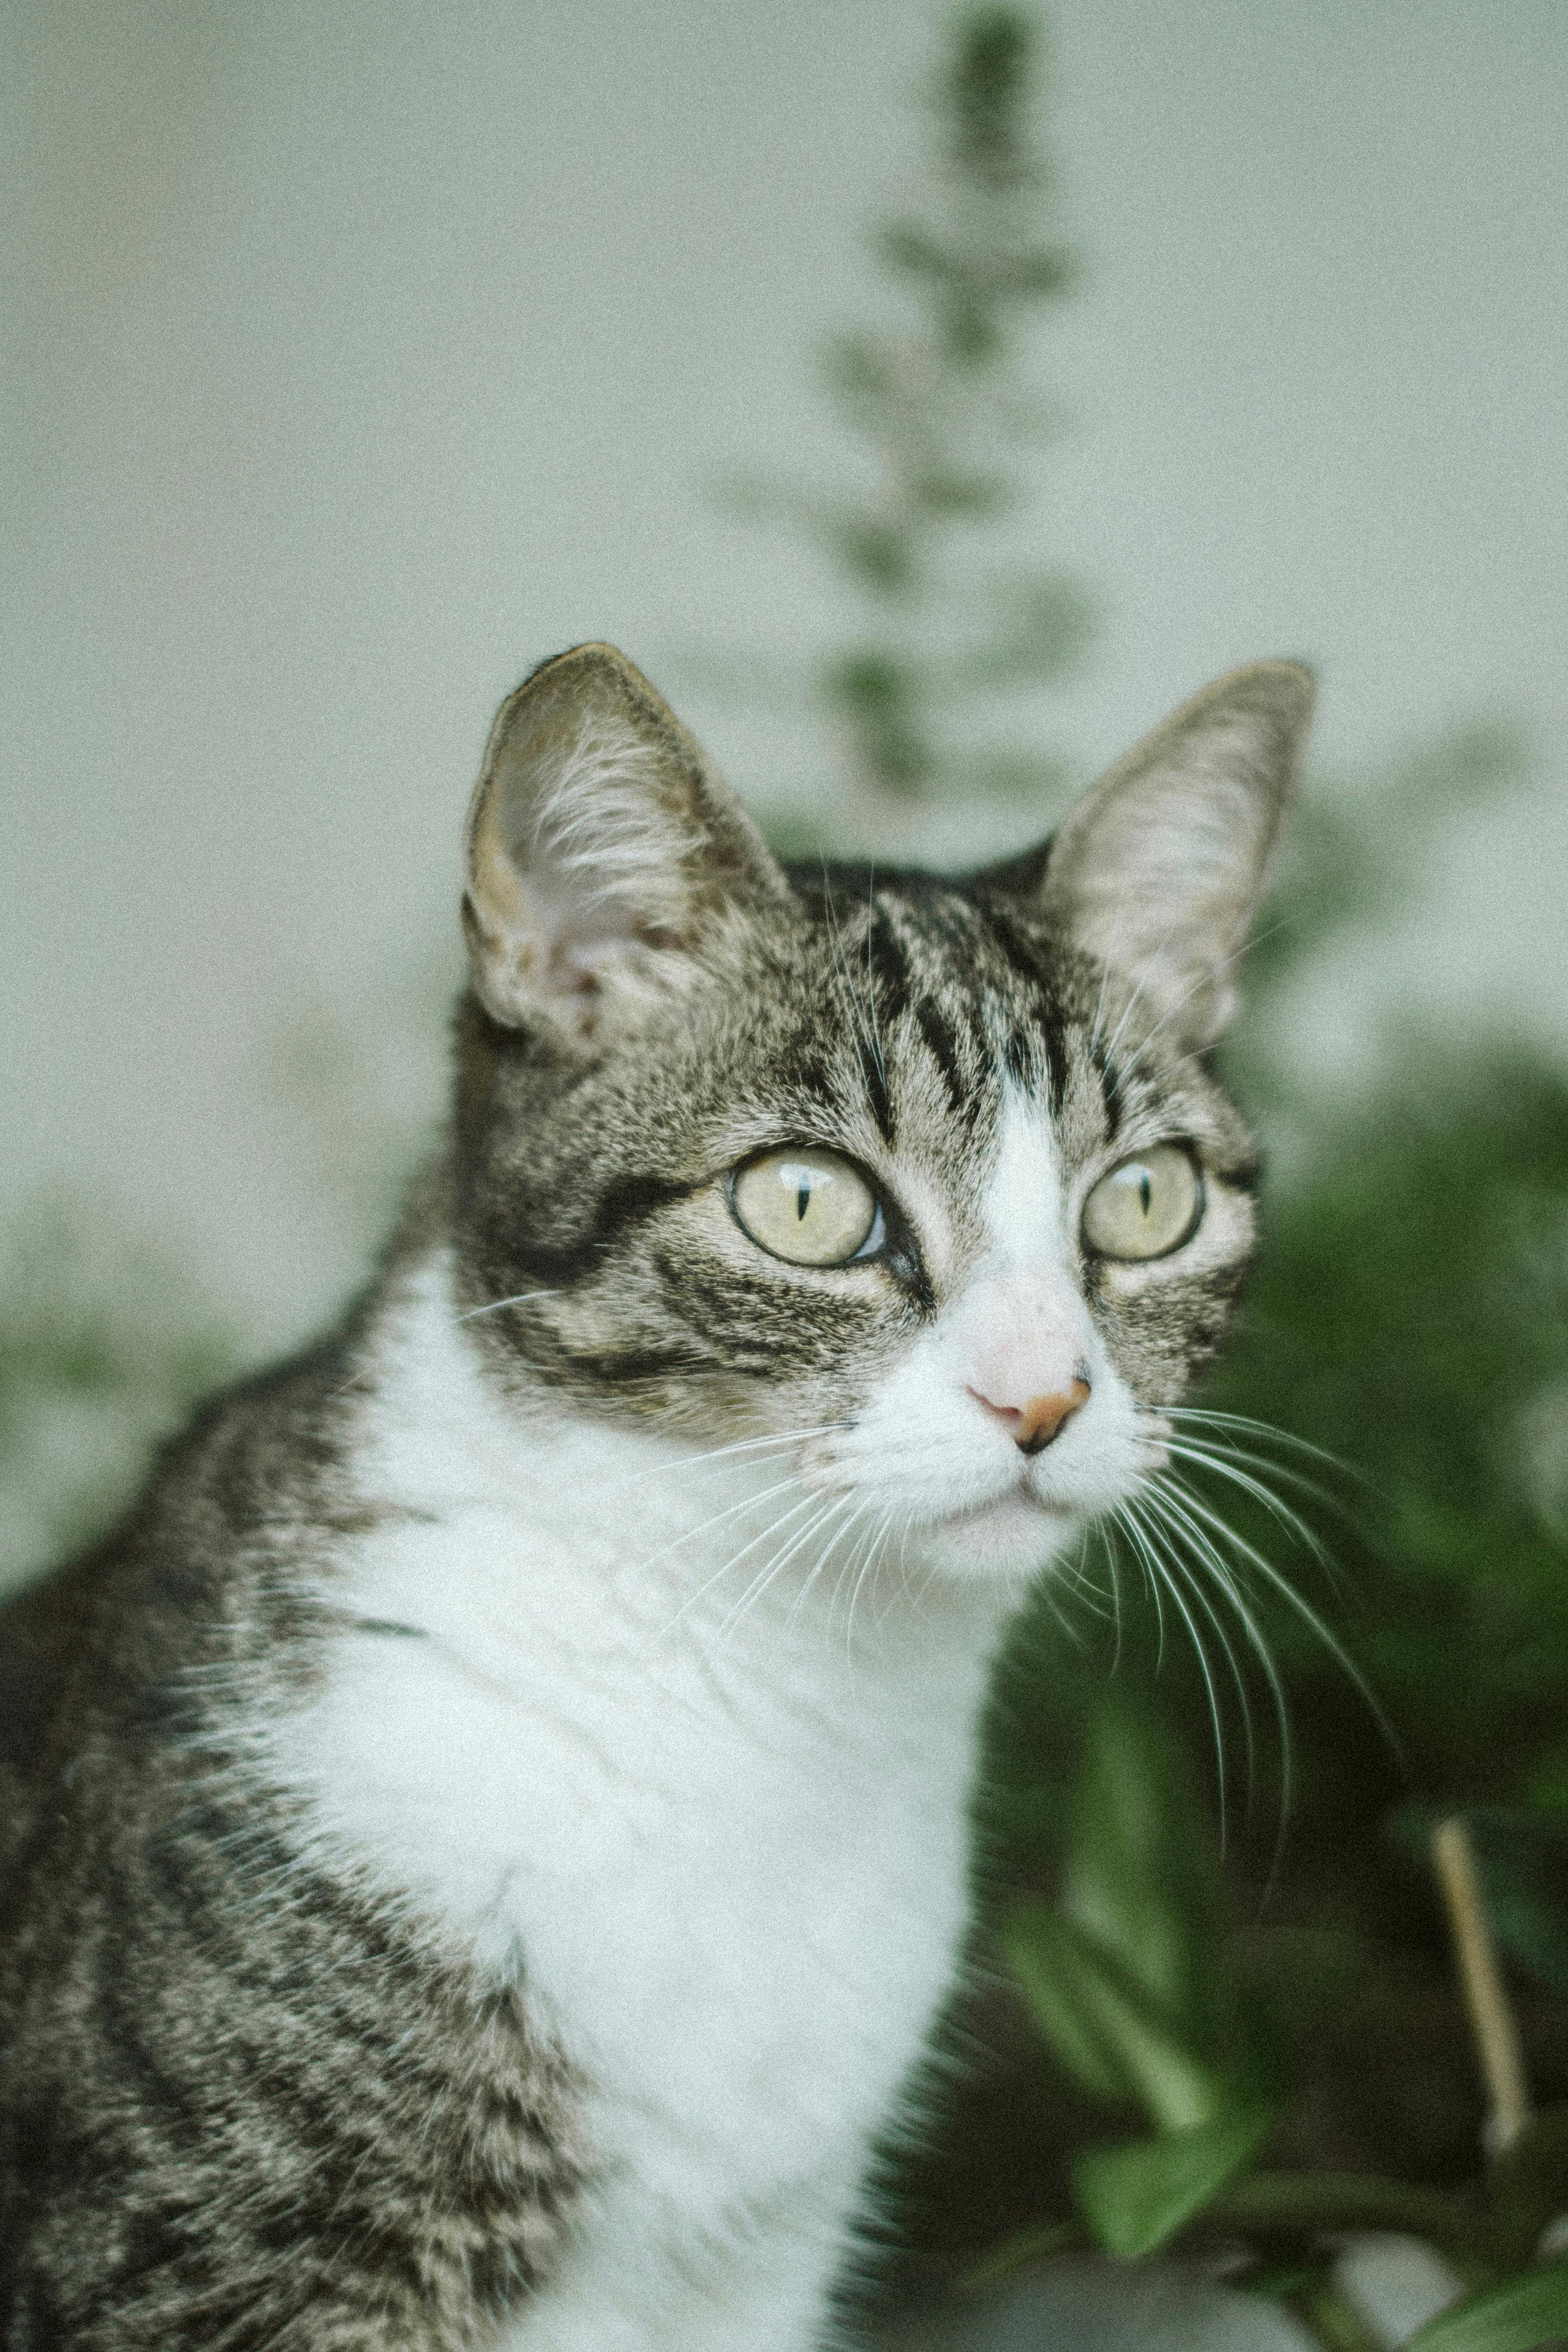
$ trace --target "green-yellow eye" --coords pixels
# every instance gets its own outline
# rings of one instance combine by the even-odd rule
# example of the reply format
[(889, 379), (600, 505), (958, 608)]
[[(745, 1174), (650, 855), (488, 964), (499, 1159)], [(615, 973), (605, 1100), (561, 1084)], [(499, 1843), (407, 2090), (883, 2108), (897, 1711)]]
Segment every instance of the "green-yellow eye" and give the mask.
[(842, 1265), (863, 1249), (879, 1218), (879, 1203), (865, 1181), (848, 1162), (830, 1152), (799, 1149), (769, 1152), (741, 1169), (732, 1180), (731, 1197), (736, 1218), (750, 1236), (773, 1255), (798, 1265)]
[(1129, 1261), (1152, 1259), (1169, 1253), (1190, 1237), (1201, 1219), (1205, 1203), (1202, 1180), (1191, 1155), (1180, 1146), (1162, 1144), (1128, 1159), (1103, 1177), (1089, 1194), (1083, 1208), (1082, 1231), (1085, 1244), (1100, 1256)]

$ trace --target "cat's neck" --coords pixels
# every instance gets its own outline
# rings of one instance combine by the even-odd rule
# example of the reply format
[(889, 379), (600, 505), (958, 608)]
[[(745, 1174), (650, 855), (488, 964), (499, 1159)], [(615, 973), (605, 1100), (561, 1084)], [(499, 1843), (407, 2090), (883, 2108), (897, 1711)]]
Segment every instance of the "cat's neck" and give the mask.
[(647, 1870), (647, 1818), (658, 1816), (658, 1904), (689, 1884), (691, 1900), (766, 1903), (778, 1855), (820, 1816), (823, 1845), (851, 1891), (891, 1852), (908, 1854), (912, 1884), (939, 1863), (951, 1885), (945, 1937), (962, 1914), (963, 1821), (988, 1666), (1017, 1589), (929, 1576), (849, 1543), (837, 1559), (812, 1531), (821, 1501), (788, 1485), (788, 1463), (745, 1454), (704, 1459), (703, 1444), (610, 1425), (549, 1399), (499, 1395), (453, 1308), (449, 1266), (437, 1249), (396, 1275), (367, 1331), (353, 1463), (363, 1528), (337, 1554), (321, 1580), (338, 1633), (310, 1704), (276, 1724), (272, 1761), (282, 1780), (306, 1795), (324, 1845), (456, 1927), (489, 1966), (526, 1949), (551, 1981), (556, 1919), (540, 1890), (569, 1877), (571, 1918), (596, 1917), (607, 1888)]

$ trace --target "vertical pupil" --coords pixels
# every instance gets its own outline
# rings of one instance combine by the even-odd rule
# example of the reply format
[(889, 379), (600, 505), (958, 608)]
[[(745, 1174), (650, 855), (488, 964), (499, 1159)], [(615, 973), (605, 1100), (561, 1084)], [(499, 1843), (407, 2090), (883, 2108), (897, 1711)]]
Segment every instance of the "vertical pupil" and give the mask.
[(1139, 1189), (1143, 1216), (1147, 1217), (1150, 1211), (1152, 1196), (1152, 1181), (1146, 1169), (1140, 1175)]
[(809, 1181), (803, 1176), (799, 1182), (796, 1198), (797, 1221), (804, 1221), (809, 1204), (811, 1189)]

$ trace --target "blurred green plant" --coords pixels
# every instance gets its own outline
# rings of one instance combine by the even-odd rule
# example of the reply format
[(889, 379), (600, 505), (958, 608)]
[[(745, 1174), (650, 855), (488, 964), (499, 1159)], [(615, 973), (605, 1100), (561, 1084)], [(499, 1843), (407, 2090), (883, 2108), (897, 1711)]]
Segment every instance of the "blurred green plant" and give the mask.
[(136, 1489), (155, 1444), (178, 1427), (195, 1400), (235, 1368), (234, 1342), (179, 1269), (148, 1244), (139, 1244), (77, 1205), (44, 1202), (11, 1228), (0, 1265), (0, 1592), (9, 1589), (95, 1536)]
[(751, 486), (745, 500), (802, 530), (828, 555), (856, 595), (862, 616), (854, 639), (823, 665), (816, 686), (839, 730), (851, 778), (873, 803), (896, 806), (955, 793), (1039, 796), (1060, 786), (1062, 769), (1033, 746), (996, 740), (994, 725), (1001, 697), (1054, 682), (1081, 654), (1090, 610), (1079, 586), (1060, 572), (1016, 561), (1008, 549), (1031, 488), (1031, 458), (1058, 431), (1057, 416), (1030, 385), (1029, 343), (1044, 315), (1072, 289), (1076, 268), (1051, 219), (1052, 170), (1037, 128), (1047, 61), (1041, 26), (1030, 13), (999, 6), (963, 14), (927, 96), (932, 154), (925, 183), (908, 209), (877, 231), (876, 251), (906, 298), (900, 323), (841, 334), (826, 352), (826, 381), (861, 459), (857, 488), (841, 495)]
[[(1372, 2352), (1376, 2344), (1335, 2274), (1342, 2241), (1368, 2231), (1419, 2235), (1474, 2292), (1410, 2339), (1420, 2352), (1529, 2352), (1568, 2333), (1568, 2263), (1535, 2259), (1554, 2221), (1568, 2210), (1568, 2104), (1519, 2117), (1514, 2135), (1483, 2178), (1440, 2189), (1373, 2174), (1267, 2168), (1258, 2162), (1291, 2096), (1260, 1985), (1247, 1982), (1224, 1900), (1220, 1860), (1191, 1769), (1157, 1718), (1108, 1692), (1090, 1714), (1058, 1903), (1029, 1895), (1011, 1900), (1001, 1917), (1000, 1938), (1033, 2020), (1063, 2072), (1112, 2115), (1141, 2107), (1149, 2131), (1142, 2138), (1082, 2147), (1068, 2168), (1073, 2215), (1024, 2227), (976, 2265), (970, 2285), (989, 2285), (1026, 2263), (1094, 2244), (1117, 2260), (1135, 2258), (1181, 2242), (1223, 2254), (1236, 2283), (1279, 2297), (1331, 2347)], [(1568, 1955), (1568, 1916), (1558, 1879), (1568, 1826), (1493, 1813), (1463, 1825), (1471, 1839), (1485, 1820), (1489, 1896), (1500, 1892), (1520, 1943), (1555, 1974)], [(1547, 1869), (1516, 1884), (1521, 1834)], [(1423, 1852), (1436, 1824), (1419, 1824)]]

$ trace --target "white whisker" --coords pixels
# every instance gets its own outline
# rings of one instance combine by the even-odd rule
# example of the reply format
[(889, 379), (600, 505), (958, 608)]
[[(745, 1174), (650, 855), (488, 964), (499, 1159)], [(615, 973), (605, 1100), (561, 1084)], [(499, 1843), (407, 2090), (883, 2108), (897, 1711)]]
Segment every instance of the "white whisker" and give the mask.
[(1134, 1502), (1130, 1501), (1121, 1506), (1123, 1521), (1135, 1543), (1143, 1548), (1152, 1580), (1163, 1580), (1188, 1633), (1205, 1685), (1214, 1735), (1222, 1843), (1226, 1804), (1226, 1763), (1223, 1718), (1207, 1653), (1198, 1626), (1188, 1605), (1173, 1570), (1175, 1563), (1164, 1556)]
[(639, 1463), (626, 1473), (623, 1484), (641, 1485), (648, 1479), (670, 1476), (744, 1454), (763, 1454), (770, 1451), (781, 1451), (819, 1436), (829, 1435), (844, 1427), (843, 1422), (833, 1422), (738, 1440), (692, 1454), (681, 1454), (664, 1463), (650, 1465)]
[(1197, 1517), (1214, 1535), (1229, 1545), (1236, 1555), (1256, 1570), (1316, 1637), (1358, 1691), (1388, 1737), (1394, 1737), (1382, 1710), (1350, 1654), (1327, 1623), (1271, 1561), (1190, 1489), (1180, 1486), (1173, 1474), (1165, 1474), (1152, 1482)]
[(815, 1493), (807, 1493), (737, 1551), (689, 1594), (666, 1629), (666, 1633), (672, 1633), (702, 1598), (760, 1545), (780, 1532), (801, 1512), (810, 1508), (820, 1499)]
[(539, 1289), (490, 1301), (479, 1307), (466, 1311), (455, 1319), (461, 1323), (542, 1298), (557, 1297), (563, 1295), (556, 1287)]
[[(1210, 1578), (1233, 1612), (1263, 1673), (1268, 1689), (1278, 1733), (1280, 1776), (1280, 1798), (1274, 1848), (1268, 1884), (1271, 1888), (1279, 1866), (1293, 1800), (1293, 1745), (1285, 1688), (1261, 1626), (1233, 1575), (1204, 1528), (1185, 1512), (1181, 1493), (1157, 1481), (1142, 1496), (1173, 1538), (1184, 1544), (1197, 1568)], [(1247, 1712), (1249, 1770), (1256, 1753), (1248, 1708)]]
[[(813, 1517), (793, 1537), (783, 1551), (772, 1558), (760, 1571), (720, 1628), (721, 1637), (729, 1634), (801, 1549), (851, 1504), (852, 1496), (841, 1496), (826, 1501)], [(835, 1535), (826, 1547), (825, 1557), (838, 1538)]]
[(1352, 1478), (1361, 1475), (1354, 1468), (1329, 1450), (1273, 1423), (1249, 1416), (1214, 1409), (1184, 1405), (1161, 1407), (1163, 1417), (1171, 1422), (1209, 1425), (1221, 1430), (1235, 1430), (1258, 1441), (1265, 1441), (1310, 1455), (1339, 1475)]
[(1258, 1458), (1232, 1451), (1223, 1451), (1189, 1440), (1166, 1440), (1166, 1450), (1174, 1460), (1188, 1462), (1226, 1479), (1258, 1503), (1327, 1570), (1333, 1566), (1321, 1538), (1304, 1519), (1278, 1496), (1266, 1482), (1240, 1465)]
[(846, 1661), (853, 1672), (853, 1631), (856, 1609), (860, 1593), (869, 1577), (872, 1587), (871, 1599), (875, 1597), (875, 1572), (881, 1545), (890, 1526), (890, 1516), (885, 1508), (880, 1521), (871, 1528), (851, 1591), (846, 1631)]
[[(1148, 1515), (1144, 1522), (1152, 1542), (1163, 1547), (1169, 1570), (1180, 1575), (1212, 1628), (1225, 1655), (1240, 1709), (1247, 1761), (1248, 1805), (1256, 1787), (1257, 1739), (1250, 1695), (1240, 1664), (1224, 1622), (1193, 1564), (1213, 1576), (1215, 1564), (1194, 1547), (1193, 1556), (1185, 1559), (1177, 1556), (1176, 1544), (1193, 1547), (1192, 1534), (1173, 1522), (1163, 1507), (1163, 1498), (1145, 1490), (1137, 1502)], [(1226, 1580), (1221, 1581), (1221, 1594), (1244, 1617), (1245, 1608)], [(1221, 1788), (1221, 1834), (1225, 1834), (1224, 1791)]]

